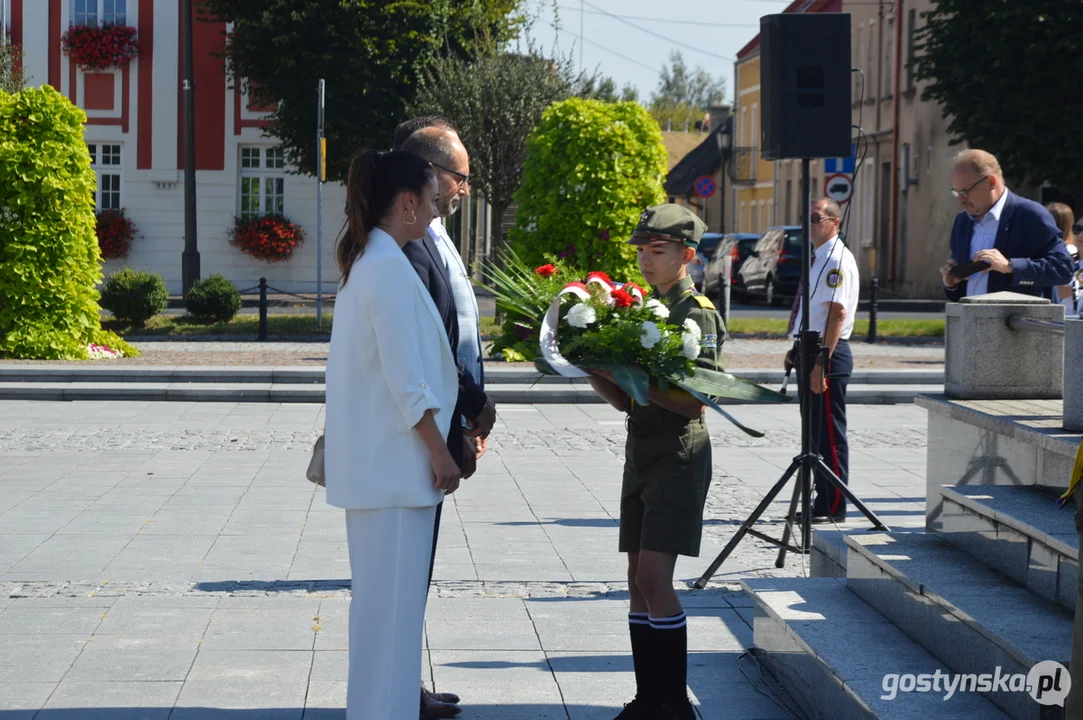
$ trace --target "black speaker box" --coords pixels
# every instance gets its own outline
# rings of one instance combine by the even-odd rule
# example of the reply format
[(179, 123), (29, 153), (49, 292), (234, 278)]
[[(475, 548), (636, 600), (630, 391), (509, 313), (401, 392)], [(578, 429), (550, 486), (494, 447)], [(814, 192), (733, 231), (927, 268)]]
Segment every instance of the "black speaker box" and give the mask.
[(851, 114), (851, 16), (847, 13), (787, 13), (761, 17), (761, 146), (763, 159), (850, 157), (851, 152), (852, 123)]

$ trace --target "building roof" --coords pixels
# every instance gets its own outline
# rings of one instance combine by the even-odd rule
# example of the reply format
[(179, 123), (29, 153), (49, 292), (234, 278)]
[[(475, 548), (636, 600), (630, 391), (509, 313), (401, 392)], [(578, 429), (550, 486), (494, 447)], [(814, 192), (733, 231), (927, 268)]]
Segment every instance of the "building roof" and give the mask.
[(699, 145), (705, 136), (703, 132), (663, 132), (663, 141), (667, 151), (667, 170), (672, 170), (679, 162)]
[(695, 181), (703, 175), (711, 175), (718, 170), (720, 163), (720, 154), (715, 135), (728, 130), (725, 125), (711, 131), (702, 142), (681, 159), (670, 171), (666, 179), (665, 188), (667, 195), (676, 196), (684, 196), (693, 194)]
[[(840, 11), (841, 7), (839, 0), (794, 0), (781, 12), (786, 13), (797, 13), (831, 11)], [(747, 58), (756, 54), (760, 47), (760, 35), (758, 34), (737, 53), (737, 62), (739, 63)], [(829, 10), (828, 5), (838, 5), (840, 6)]]

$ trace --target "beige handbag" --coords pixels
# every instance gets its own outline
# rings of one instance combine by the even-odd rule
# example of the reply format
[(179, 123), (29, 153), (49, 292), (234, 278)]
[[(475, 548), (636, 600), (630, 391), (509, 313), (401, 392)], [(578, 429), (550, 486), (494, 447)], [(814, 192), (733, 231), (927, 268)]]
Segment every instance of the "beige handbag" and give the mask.
[(325, 475), (324, 448), (325, 438), (322, 434), (315, 443), (311, 459), (306, 472), (306, 476), (308, 480), (322, 487), (325, 487)]

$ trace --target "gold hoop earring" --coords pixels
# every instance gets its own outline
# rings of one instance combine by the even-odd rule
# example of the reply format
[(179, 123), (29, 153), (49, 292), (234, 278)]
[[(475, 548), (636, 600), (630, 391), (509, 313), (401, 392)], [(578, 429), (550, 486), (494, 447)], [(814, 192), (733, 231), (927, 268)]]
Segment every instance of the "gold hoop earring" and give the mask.
[[(416, 213), (411, 210), (405, 210), (403, 214), (403, 220), (404, 224), (408, 225), (412, 225), (416, 223), (417, 219)], [(408, 212), (413, 215), (413, 219), (408, 221), (406, 219), (406, 215)]]

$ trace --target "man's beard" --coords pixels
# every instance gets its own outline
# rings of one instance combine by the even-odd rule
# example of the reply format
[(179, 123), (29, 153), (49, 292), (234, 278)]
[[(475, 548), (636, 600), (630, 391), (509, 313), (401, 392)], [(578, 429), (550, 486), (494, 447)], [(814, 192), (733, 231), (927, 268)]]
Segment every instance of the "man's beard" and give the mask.
[(442, 217), (449, 217), (455, 214), (461, 205), (461, 198), (457, 195), (448, 199), (447, 204), (441, 203), (442, 207), (440, 208)]

